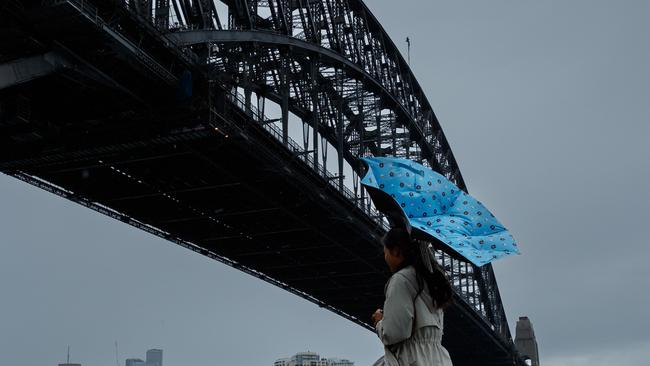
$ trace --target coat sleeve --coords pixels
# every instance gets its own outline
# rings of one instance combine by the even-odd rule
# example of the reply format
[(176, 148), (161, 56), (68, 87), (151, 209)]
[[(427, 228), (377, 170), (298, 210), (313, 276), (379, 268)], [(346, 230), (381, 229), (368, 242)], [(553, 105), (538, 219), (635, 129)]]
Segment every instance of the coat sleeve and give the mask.
[(414, 316), (414, 310), (413, 297), (417, 294), (415, 290), (404, 275), (400, 273), (395, 273), (390, 279), (387, 288), (383, 311), (383, 319), (378, 322), (375, 326), (376, 332), (384, 345), (391, 345), (403, 341), (411, 336)]

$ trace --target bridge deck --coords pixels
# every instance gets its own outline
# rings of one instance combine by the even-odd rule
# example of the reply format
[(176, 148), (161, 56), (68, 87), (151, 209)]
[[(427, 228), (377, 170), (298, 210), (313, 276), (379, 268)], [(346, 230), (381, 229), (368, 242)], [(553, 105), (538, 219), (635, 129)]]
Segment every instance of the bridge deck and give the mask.
[[(240, 109), (221, 95), (211, 114), (204, 105), (172, 104), (174, 89), (153, 71), (148, 73), (118, 52), (118, 44), (101, 51), (87, 49), (84, 44), (106, 42), (106, 34), (95, 27), (90, 19), (80, 19), (58, 9), (61, 18), (83, 36), (68, 40), (64, 45), (52, 41), (56, 37), (65, 37), (71, 28), (49, 26), (27, 30), (7, 21), (12, 30), (12, 40), (1, 53), (9, 59), (28, 56), (54, 48), (64, 53), (71, 48), (105, 73), (99, 76), (82, 65), (0, 91), (0, 170), (100, 211), (109, 208), (115, 217), (203, 253), (291, 291), (370, 329), (370, 314), (383, 303), (383, 287), (389, 276), (377, 238), (382, 229), (368, 215)], [(444, 342), (455, 364), (513, 365), (512, 350), (462, 298), (457, 297), (455, 305), (447, 312)], [(152, 47), (158, 61), (173, 57), (163, 48)], [(49, 35), (47, 47), (33, 42), (34, 37), (43, 37), (44, 32)], [(106, 86), (107, 80), (117, 82), (123, 88)], [(221, 129), (213, 129), (207, 120)]]
[[(263, 152), (253, 147), (269, 138), (262, 129), (245, 130), (246, 138), (232, 134), (227, 138), (215, 131), (201, 130), (176, 136), (168, 142), (155, 141), (155, 137), (142, 146), (134, 141), (115, 141), (93, 151), (85, 151), (74, 159), (64, 153), (59, 156), (36, 156), (28, 164), (21, 159), (1, 163), (2, 170), (11, 173), (19, 171), (35, 176), (93, 202), (105, 206), (185, 241), (190, 242), (257, 272), (253, 274), (281, 285), (364, 326), (369, 327), (369, 315), (383, 303), (383, 287), (389, 276), (376, 235), (378, 227), (354, 206), (300, 160), (291, 158), (279, 144), (273, 153)], [(457, 364), (463, 365), (463, 359), (505, 357), (504, 350), (497, 352), (500, 345), (487, 329), (477, 335), (475, 321), (479, 321), (469, 306), (457, 297), (457, 304), (446, 313), (445, 343)]]

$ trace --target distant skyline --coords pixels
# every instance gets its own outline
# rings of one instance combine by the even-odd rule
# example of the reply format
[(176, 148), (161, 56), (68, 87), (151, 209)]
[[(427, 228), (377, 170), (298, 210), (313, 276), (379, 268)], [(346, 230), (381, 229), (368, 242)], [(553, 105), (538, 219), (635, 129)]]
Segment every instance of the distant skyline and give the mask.
[[(528, 315), (535, 327), (542, 366), (571, 366), (645, 365), (650, 357), (647, 279), (650, 275), (646, 229), (650, 216), (645, 206), (650, 200), (650, 21), (650, 2), (641, 0), (589, 0), (397, 1), (378, 0), (366, 3), (404, 54), (409, 36), (411, 66), (440, 122), (471, 193), (489, 207), (519, 242), (522, 255), (497, 261), (494, 266), (512, 335), (518, 316)], [(306, 349), (355, 361), (356, 366), (371, 365), (384, 351), (376, 335), (305, 300), (234, 269), (4, 175), (0, 175), (0, 351), (3, 364), (55, 365), (65, 361), (67, 345), (71, 345), (71, 361), (87, 366), (115, 366), (114, 341), (118, 341), (120, 361), (151, 348), (165, 349), (165, 366), (270, 365), (277, 359)]]
[(273, 366), (355, 366), (353, 361), (332, 356), (325, 356), (313, 351), (301, 351), (289, 356), (279, 358), (273, 362)]

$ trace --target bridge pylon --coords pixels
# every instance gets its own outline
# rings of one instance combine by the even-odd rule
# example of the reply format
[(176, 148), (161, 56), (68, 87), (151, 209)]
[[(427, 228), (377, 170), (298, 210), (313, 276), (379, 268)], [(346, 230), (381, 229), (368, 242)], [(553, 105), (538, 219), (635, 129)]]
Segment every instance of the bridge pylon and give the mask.
[(539, 362), (538, 347), (532, 323), (528, 317), (522, 315), (517, 322), (516, 327), (515, 345), (524, 358), (530, 360), (530, 366), (540, 366)]

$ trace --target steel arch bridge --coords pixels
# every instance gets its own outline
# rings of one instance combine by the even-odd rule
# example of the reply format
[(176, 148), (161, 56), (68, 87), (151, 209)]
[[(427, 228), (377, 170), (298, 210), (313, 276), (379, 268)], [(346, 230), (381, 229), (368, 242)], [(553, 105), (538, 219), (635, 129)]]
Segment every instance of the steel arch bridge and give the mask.
[[(369, 314), (383, 302), (383, 286), (388, 276), (377, 239), (386, 228), (385, 220), (375, 211), (359, 182), (363, 170), (359, 157), (388, 155), (406, 157), (433, 168), (467, 191), (465, 183), (438, 121), (417, 80), (393, 42), (365, 4), (357, 0), (31, 0), (3, 2), (0, 11), (0, 171), (261, 278), (372, 330)], [(523, 360), (514, 347), (491, 265), (479, 268), (441, 253), (435, 253), (454, 283), (456, 303), (446, 316), (445, 343), (456, 365), (523, 365)]]

